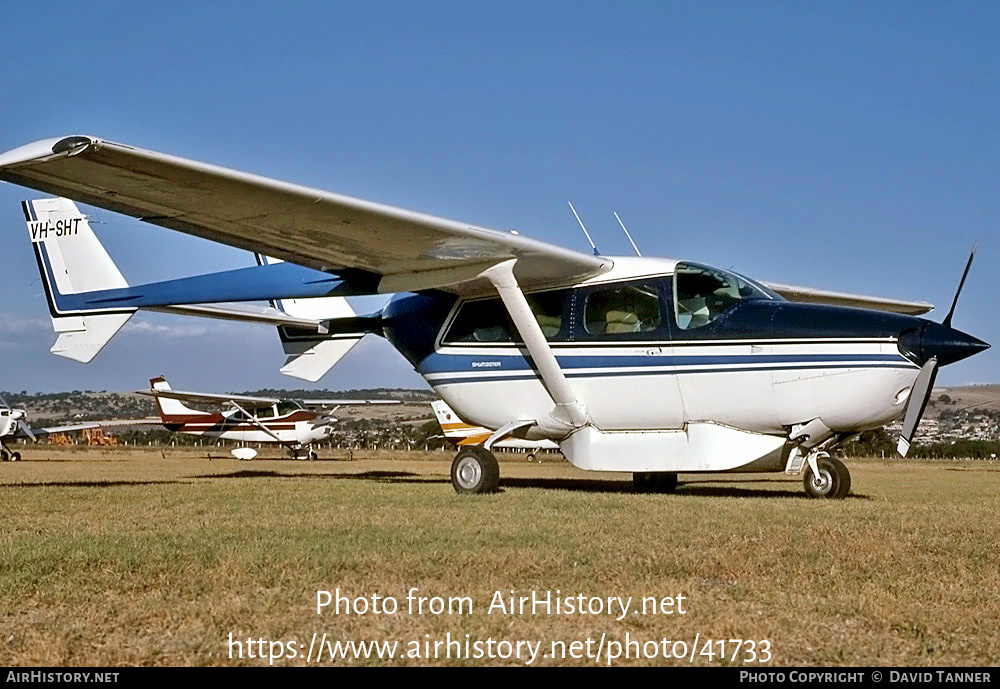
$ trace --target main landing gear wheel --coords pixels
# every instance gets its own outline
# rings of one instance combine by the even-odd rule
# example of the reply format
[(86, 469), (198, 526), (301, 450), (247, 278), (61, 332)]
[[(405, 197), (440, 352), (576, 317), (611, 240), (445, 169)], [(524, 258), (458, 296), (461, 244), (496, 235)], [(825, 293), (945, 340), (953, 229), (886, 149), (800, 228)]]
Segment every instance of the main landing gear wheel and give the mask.
[(314, 451), (310, 451), (308, 455), (308, 459), (311, 461), (316, 461), (318, 458), (318, 453)]
[(839, 459), (827, 456), (817, 458), (818, 477), (814, 475), (811, 468), (807, 465), (803, 483), (808, 496), (815, 498), (840, 499), (844, 498), (849, 494), (851, 486), (851, 478), (848, 469)]
[(496, 459), (492, 452), (481, 447), (470, 447), (462, 450), (456, 455), (451, 468), (451, 481), (456, 492), (462, 494), (475, 494), (496, 492), (499, 481), (499, 467)]
[(5, 450), (0, 450), (0, 461), (7, 461), (10, 457), (9, 453)]
[(11, 453), (10, 457), (10, 461), (16, 462), (21, 460), (21, 455), (20, 453), (15, 451)]
[(645, 493), (671, 493), (676, 489), (677, 483), (677, 474), (674, 472), (635, 472), (633, 475), (633, 485), (636, 492)]

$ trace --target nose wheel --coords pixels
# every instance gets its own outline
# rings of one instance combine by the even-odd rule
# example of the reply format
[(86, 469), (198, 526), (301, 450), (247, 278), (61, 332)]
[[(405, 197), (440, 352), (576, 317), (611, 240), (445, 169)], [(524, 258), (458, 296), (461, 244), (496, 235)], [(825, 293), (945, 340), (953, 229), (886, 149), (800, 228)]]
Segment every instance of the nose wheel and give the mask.
[(815, 498), (842, 499), (849, 494), (851, 486), (851, 477), (847, 468), (838, 458), (827, 456), (821, 456), (816, 459), (816, 466), (818, 473), (813, 471), (812, 466), (807, 466), (803, 480), (805, 489), (809, 496)]
[(499, 481), (499, 465), (493, 453), (481, 447), (468, 447), (460, 451), (453, 461), (451, 468), (451, 476), (452, 484), (456, 492), (462, 494), (475, 494), (496, 492)]

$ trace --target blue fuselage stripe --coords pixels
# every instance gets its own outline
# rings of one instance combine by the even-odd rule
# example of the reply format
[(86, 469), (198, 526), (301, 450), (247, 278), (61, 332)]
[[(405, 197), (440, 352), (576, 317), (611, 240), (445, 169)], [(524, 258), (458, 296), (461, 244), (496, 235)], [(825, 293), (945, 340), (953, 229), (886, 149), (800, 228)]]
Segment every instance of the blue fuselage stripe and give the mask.
[[(593, 356), (557, 355), (557, 360), (563, 370), (618, 367), (630, 368), (702, 366), (709, 365), (834, 363), (855, 362), (906, 362), (900, 354), (861, 354), (839, 353), (835, 354), (770, 354), (728, 355), (665, 355), (635, 356), (600, 355)], [(533, 367), (527, 358), (521, 356), (457, 355), (433, 354), (422, 361), (417, 371), (423, 375), (485, 371), (531, 370)], [(705, 346), (713, 346), (709, 340)]]
[[(671, 376), (714, 373), (752, 373), (794, 370), (866, 369), (918, 369), (914, 365), (900, 361), (896, 363), (870, 364), (811, 364), (780, 366), (724, 368), (700, 368), (673, 370), (658, 370), (640, 369), (628, 371), (592, 371), (575, 373), (571, 371), (566, 372), (567, 378), (582, 379), (613, 377), (658, 376)], [(535, 380), (539, 379), (537, 375), (516, 375), (507, 375), (429, 378), (429, 383), (434, 387), (453, 384), (520, 381)]]

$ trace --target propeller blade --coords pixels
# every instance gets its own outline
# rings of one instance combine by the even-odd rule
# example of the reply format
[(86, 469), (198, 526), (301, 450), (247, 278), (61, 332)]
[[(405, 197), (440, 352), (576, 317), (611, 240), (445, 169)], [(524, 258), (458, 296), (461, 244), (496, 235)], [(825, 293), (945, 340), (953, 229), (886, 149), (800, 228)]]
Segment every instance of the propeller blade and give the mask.
[(37, 438), (28, 424), (23, 420), (18, 420), (18, 424), (21, 431), (31, 438), (32, 442), (37, 442)]
[(931, 394), (938, 369), (938, 362), (937, 357), (933, 357), (925, 363), (917, 377), (909, 396), (905, 410), (902, 428), (897, 446), (897, 452), (904, 458), (907, 453)]
[(975, 244), (972, 249), (966, 266), (961, 279), (950, 309), (944, 320), (943, 319), (942, 324), (948, 327), (951, 327), (951, 323), (957, 303), (973, 261), (977, 248)]

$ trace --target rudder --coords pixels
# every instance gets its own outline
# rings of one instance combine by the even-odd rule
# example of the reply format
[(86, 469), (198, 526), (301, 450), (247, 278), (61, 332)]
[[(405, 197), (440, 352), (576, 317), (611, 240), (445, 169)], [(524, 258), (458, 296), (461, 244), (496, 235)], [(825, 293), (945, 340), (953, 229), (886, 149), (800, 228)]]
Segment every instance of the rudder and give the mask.
[(59, 335), (50, 350), (54, 354), (85, 363), (91, 361), (137, 310), (119, 307), (104, 309), (94, 308), (75, 295), (91, 291), (127, 287), (127, 282), (92, 230), (86, 217), (71, 200), (63, 198), (51, 198), (21, 202), (46, 296), (54, 331)]

